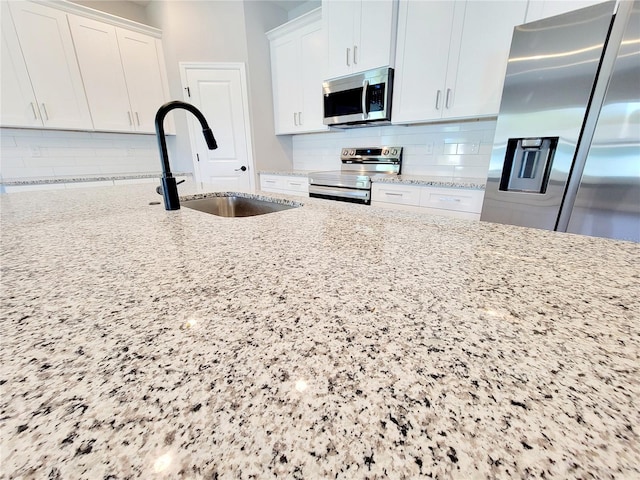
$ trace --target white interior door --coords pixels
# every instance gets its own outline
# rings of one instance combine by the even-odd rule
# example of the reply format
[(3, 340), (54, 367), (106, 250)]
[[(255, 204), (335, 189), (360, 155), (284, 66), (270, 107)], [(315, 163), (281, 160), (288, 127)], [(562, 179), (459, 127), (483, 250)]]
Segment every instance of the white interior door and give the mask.
[(218, 146), (217, 150), (209, 150), (206, 145), (199, 122), (192, 115), (188, 115), (192, 151), (195, 157), (195, 171), (196, 179), (203, 188), (212, 188), (219, 191), (231, 191), (254, 192), (253, 172), (254, 168), (250, 137), (248, 104), (244, 64), (193, 64), (181, 63), (181, 72), (186, 101), (197, 107), (204, 115), (216, 139)]

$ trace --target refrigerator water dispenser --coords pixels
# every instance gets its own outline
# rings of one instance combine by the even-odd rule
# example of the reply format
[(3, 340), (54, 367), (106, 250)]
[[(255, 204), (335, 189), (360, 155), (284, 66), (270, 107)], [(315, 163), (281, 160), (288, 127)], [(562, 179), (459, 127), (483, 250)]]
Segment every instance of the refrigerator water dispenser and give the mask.
[(541, 137), (539, 138), (512, 138), (508, 140), (505, 160), (499, 189), (503, 191), (510, 191), (545, 194), (552, 163), (559, 137)]

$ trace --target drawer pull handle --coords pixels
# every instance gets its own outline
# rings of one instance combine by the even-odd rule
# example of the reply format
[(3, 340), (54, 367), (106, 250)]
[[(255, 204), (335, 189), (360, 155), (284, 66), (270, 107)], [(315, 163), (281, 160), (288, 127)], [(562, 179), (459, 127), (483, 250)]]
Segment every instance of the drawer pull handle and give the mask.
[(461, 199), (453, 197), (441, 197), (440, 196), (439, 201), (444, 202), (457, 202), (457, 203), (461, 202)]
[(402, 193), (386, 192), (385, 191), (385, 195), (391, 196), (395, 196), (402, 197), (403, 195)]

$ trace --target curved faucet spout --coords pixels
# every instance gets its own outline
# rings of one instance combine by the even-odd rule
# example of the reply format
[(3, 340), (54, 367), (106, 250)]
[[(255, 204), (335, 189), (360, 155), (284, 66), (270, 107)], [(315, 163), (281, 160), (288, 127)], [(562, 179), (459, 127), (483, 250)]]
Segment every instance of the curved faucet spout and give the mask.
[(164, 128), (164, 120), (168, 112), (178, 108), (186, 110), (192, 113), (199, 121), (203, 129), (203, 134), (209, 150), (217, 149), (217, 144), (213, 134), (203, 114), (197, 108), (190, 104), (182, 101), (171, 101), (161, 106), (156, 113), (155, 122), (156, 135), (161, 158), (163, 173), (162, 181), (164, 202), (166, 210), (176, 210), (180, 208), (176, 182), (171, 173), (166, 143)]

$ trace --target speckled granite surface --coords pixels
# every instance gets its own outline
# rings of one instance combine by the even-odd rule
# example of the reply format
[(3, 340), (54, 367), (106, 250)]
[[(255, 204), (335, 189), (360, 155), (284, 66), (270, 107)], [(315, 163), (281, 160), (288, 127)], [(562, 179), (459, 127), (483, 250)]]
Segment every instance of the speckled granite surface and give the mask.
[(394, 176), (382, 175), (380, 176), (372, 176), (372, 182), (387, 183), (394, 183), (418, 185), (444, 187), (452, 188), (485, 189), (486, 183), (486, 178), (475, 178), (444, 180), (438, 177), (403, 175)]
[[(436, 177), (409, 175), (373, 175), (371, 178), (372, 182), (387, 183), (395, 183), (456, 188), (484, 189), (486, 185), (486, 178), (473, 178), (445, 180), (441, 177)], [(309, 171), (291, 170), (293, 171), (260, 171), (259, 174), (265, 174), (289, 176), (308, 176)]]
[(311, 172), (307, 171), (300, 170), (278, 171), (270, 171), (266, 170), (268, 171), (260, 171), (259, 174), (277, 175), (286, 176), (302, 176), (306, 177)]
[[(14, 179), (8, 178), (0, 178), (0, 185), (5, 185), (9, 186), (50, 184), (63, 183), (77, 183), (103, 181), (138, 179), (153, 178), (162, 178), (162, 173), (142, 173), (138, 174), (132, 174), (112, 175), (108, 174), (102, 175), (63, 176), (53, 177), (31, 178)], [(174, 173), (173, 177), (191, 177), (191, 173)]]
[(635, 244), (308, 199), (302, 207), (258, 217), (220, 218), (189, 209), (166, 213), (148, 185), (1, 195), (2, 257), (0, 380), (1, 476), (6, 479), (253, 478), (343, 479), (476, 478), (638, 478), (640, 474), (640, 397), (639, 246)]

